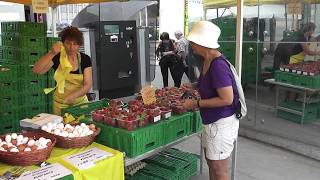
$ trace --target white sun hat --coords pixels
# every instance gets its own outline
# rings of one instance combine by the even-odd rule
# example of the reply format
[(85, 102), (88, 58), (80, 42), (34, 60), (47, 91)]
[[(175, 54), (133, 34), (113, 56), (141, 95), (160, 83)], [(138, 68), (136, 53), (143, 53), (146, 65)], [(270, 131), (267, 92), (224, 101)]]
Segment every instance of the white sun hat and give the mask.
[(221, 32), (220, 28), (211, 22), (207, 21), (200, 21), (196, 23), (195, 23), (191, 30), (191, 31), (188, 36), (187, 39), (192, 42), (205, 47), (215, 49), (219, 48), (220, 46), (218, 43), (219, 35), (220, 37)]

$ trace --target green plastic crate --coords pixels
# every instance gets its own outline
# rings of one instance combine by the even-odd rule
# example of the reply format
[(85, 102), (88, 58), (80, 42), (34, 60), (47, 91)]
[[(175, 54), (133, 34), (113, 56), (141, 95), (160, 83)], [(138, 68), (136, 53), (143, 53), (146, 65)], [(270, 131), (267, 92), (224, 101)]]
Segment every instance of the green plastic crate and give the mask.
[(92, 116), (91, 115), (91, 112), (97, 109), (102, 109), (103, 107), (107, 107), (109, 104), (109, 100), (107, 99), (102, 99), (102, 100), (91, 102), (86, 103), (79, 105), (66, 108), (61, 110), (61, 114), (64, 115), (66, 113), (72, 114), (74, 116), (79, 116), (84, 115), (88, 117)]
[(201, 116), (200, 111), (196, 111), (195, 113), (194, 111), (193, 120), (193, 132), (198, 132), (202, 131), (202, 120)]
[(18, 92), (19, 83), (17, 82), (11, 81), (13, 82), (0, 82), (0, 96), (6, 95), (11, 93), (14, 92)]
[(139, 171), (138, 176), (139, 174), (140, 173), (148, 176), (148, 179), (145, 180), (149, 180), (152, 177), (157, 179), (172, 180), (179, 180), (179, 178), (178, 174), (175, 173), (168, 169), (162, 167), (155, 164), (147, 164), (147, 166), (141, 170)]
[[(316, 104), (306, 104), (304, 115), (304, 123), (308, 123), (316, 121), (318, 121), (318, 105)], [(282, 110), (278, 110), (277, 113), (278, 117), (297, 123), (301, 123), (301, 115), (299, 115), (288, 112)], [(293, 101), (289, 101), (287, 102), (283, 102), (279, 104), (279, 106), (294, 110), (302, 112), (302, 103), (300, 102)]]
[[(26, 93), (31, 93), (29, 92), (36, 93), (44, 93), (44, 88), (47, 88), (47, 81), (45, 76), (42, 77), (40, 76), (39, 78), (31, 79), (25, 79), (20, 81), (19, 83), (19, 87), (21, 91), (21, 92)], [(41, 78), (43, 79), (38, 79), (41, 77)]]
[(47, 96), (43, 91), (41, 92), (32, 92), (24, 93), (19, 95), (19, 100), (22, 105), (36, 105), (40, 103), (45, 103), (47, 100)]
[(275, 72), (275, 81), (280, 82), (291, 84), (295, 84), (295, 76), (298, 76), (293, 73), (280, 71), (278, 70), (276, 71)]
[(38, 103), (40, 104), (30, 105), (26, 105), (21, 107), (21, 111), (19, 113), (19, 117), (24, 118), (31, 118), (41, 113), (47, 112), (47, 104), (46, 104), (42, 102)]
[(46, 39), (45, 37), (38, 37), (26, 36), (8, 35), (3, 35), (1, 36), (2, 42), (2, 46), (16, 47), (17, 48), (33, 50), (47, 50), (47, 46)]
[(183, 137), (191, 134), (193, 129), (193, 113), (188, 112), (181, 115), (175, 115), (164, 121), (165, 125), (164, 130), (163, 128), (164, 140), (164, 144), (167, 144), (176, 140)]
[[(118, 150), (126, 153), (126, 156), (131, 157), (135, 157), (159, 147), (163, 144), (163, 133), (164, 123), (162, 122), (151, 124), (148, 126), (136, 129), (135, 131), (128, 131), (124, 129), (119, 128), (115, 128), (101, 123), (93, 122), (102, 129), (99, 135), (95, 140), (99, 143)], [(87, 123), (92, 123), (92, 121), (83, 121)]]
[(301, 75), (295, 75), (294, 77), (295, 81), (294, 79), (294, 85), (301, 86), (309, 88), (313, 88), (316, 89), (320, 88), (320, 75), (315, 76)]
[(23, 65), (19, 66), (19, 72), (18, 74), (20, 79), (28, 80), (39, 79), (45, 79), (48, 77), (45, 75), (39, 75), (35, 74), (32, 72), (32, 68), (35, 66), (32, 65)]
[(2, 22), (1, 25), (1, 30), (2, 34), (9, 35), (13, 35), (28, 36), (32, 36), (43, 37), (46, 35), (47, 27), (46, 23), (25, 22), (18, 21), (14, 22)]
[(3, 134), (15, 132), (19, 132), (21, 130), (20, 125), (18, 120), (11, 121), (0, 119), (0, 134)]
[(21, 64), (34, 65), (41, 57), (47, 53), (47, 50), (45, 49), (36, 50), (28, 49), (21, 49), (14, 47), (2, 47), (2, 53), (3, 59), (5, 63), (14, 64)]
[(18, 66), (14, 65), (5, 64), (1, 64), (0, 67), (0, 82), (6, 82), (4, 83), (11, 82), (16, 82), (18, 78)]
[(17, 107), (19, 105), (19, 101), (18, 96), (16, 93), (17, 92), (12, 92), (9, 94), (4, 94), (0, 96), (0, 109), (7, 107)]

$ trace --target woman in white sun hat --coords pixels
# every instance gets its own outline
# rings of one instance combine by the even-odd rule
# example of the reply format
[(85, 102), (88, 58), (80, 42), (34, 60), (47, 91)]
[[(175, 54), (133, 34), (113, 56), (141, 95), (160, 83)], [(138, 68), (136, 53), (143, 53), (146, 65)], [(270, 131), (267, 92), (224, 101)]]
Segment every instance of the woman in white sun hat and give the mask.
[(235, 115), (239, 106), (239, 96), (236, 83), (233, 75), (225, 56), (218, 50), (219, 46), (218, 41), (221, 32), (219, 27), (212, 23), (207, 21), (198, 21), (193, 27), (187, 38), (191, 44), (193, 52), (201, 57), (203, 64), (202, 71), (198, 81), (197, 88), (200, 94), (201, 98), (200, 100), (185, 100), (184, 105), (185, 108), (189, 109), (198, 107), (200, 110), (203, 126), (202, 142), (205, 153), (206, 160), (209, 167), (210, 180), (225, 180), (229, 179), (228, 174), (228, 160), (233, 150), (233, 144), (238, 135), (239, 121)]

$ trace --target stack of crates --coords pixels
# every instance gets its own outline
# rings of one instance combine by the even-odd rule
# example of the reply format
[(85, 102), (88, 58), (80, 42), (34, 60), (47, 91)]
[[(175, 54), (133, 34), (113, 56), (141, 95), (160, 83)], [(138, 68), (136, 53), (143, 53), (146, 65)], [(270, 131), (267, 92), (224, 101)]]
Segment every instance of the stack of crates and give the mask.
[(198, 169), (198, 156), (191, 153), (181, 151), (177, 149), (172, 148), (164, 151), (143, 161), (147, 163), (146, 167), (138, 171), (135, 175), (131, 176), (127, 176), (126, 179), (131, 180), (148, 180), (152, 179), (157, 180), (184, 180), (188, 179), (196, 174)]
[[(48, 80), (47, 78), (48, 82), (48, 87), (55, 87), (55, 81), (53, 77), (54, 75), (54, 70), (52, 69), (51, 68), (47, 74)], [(53, 44), (61, 40), (59, 39), (61, 38), (55, 37), (47, 37), (47, 50), (48, 52), (51, 51), (52, 47)], [(53, 93), (50, 93), (48, 96), (48, 102), (47, 100), (48, 106), (48, 113), (53, 113)]]
[(1, 42), (2, 56), (1, 61), (0, 84), (1, 87), (0, 92), (1, 97), (0, 102), (1, 120), (6, 122), (6, 130), (0, 128), (0, 134), (7, 131), (17, 131), (19, 126), (19, 120), (26, 117), (31, 117), (42, 112), (47, 112), (47, 97), (42, 90), (47, 87), (47, 75), (36, 75), (32, 73), (32, 68), (36, 61), (47, 52), (46, 35), (46, 24), (29, 22), (1, 22)]

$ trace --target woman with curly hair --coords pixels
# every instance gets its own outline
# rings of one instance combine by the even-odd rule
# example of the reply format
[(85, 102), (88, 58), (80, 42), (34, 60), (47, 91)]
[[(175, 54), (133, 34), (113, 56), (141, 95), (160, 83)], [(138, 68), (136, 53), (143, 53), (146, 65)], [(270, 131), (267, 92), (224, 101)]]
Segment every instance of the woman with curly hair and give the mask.
[(79, 52), (80, 45), (83, 45), (83, 34), (78, 28), (70, 26), (65, 28), (64, 30), (59, 33), (59, 38), (60, 36), (62, 42), (58, 42), (53, 45), (51, 50), (46, 54), (40, 58), (33, 68), (33, 73), (38, 74), (44, 74), (48, 72), (51, 68), (55, 71), (54, 78), (56, 82), (56, 88), (47, 89), (46, 94), (55, 89), (54, 95), (54, 99), (53, 110), (54, 114), (61, 115), (61, 109), (66, 108), (70, 106), (77, 105), (88, 102), (87, 98), (86, 93), (88, 93), (92, 86), (92, 65), (91, 60), (89, 56), (83, 53)]

